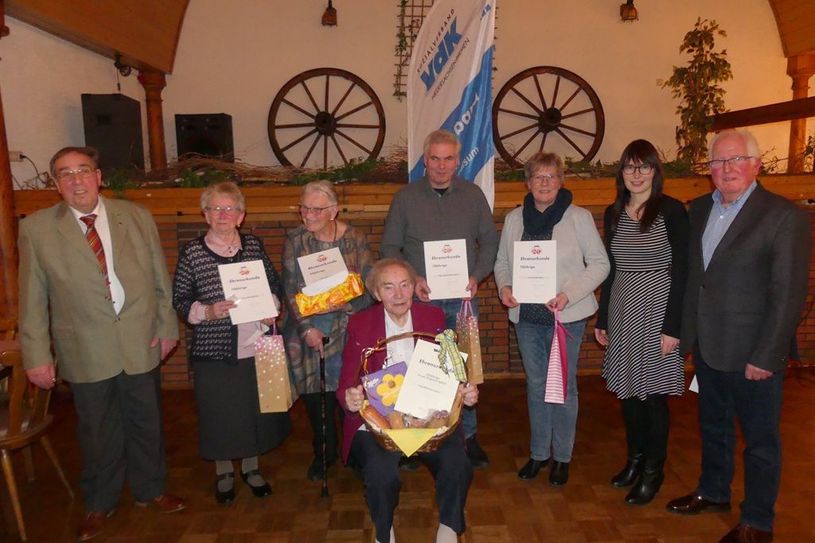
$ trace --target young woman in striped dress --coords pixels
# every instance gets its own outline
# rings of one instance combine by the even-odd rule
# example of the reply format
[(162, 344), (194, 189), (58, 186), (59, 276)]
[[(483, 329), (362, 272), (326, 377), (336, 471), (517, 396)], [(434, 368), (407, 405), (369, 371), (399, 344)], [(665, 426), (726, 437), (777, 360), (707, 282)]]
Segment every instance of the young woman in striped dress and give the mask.
[(615, 487), (632, 487), (625, 499), (630, 504), (643, 505), (652, 501), (663, 481), (663, 468), (666, 457), (669, 426), (668, 395), (682, 395), (684, 388), (684, 371), (678, 348), (683, 295), (687, 269), (688, 219), (683, 204), (663, 193), (663, 174), (657, 151), (649, 141), (635, 139), (623, 151), (616, 176), (617, 196), (615, 202), (606, 209), (604, 217), (605, 241), (611, 264), (611, 271), (603, 285), (595, 337), (606, 349), (603, 370), (608, 389), (620, 398), (626, 431), (628, 457), (626, 465), (610, 482)]

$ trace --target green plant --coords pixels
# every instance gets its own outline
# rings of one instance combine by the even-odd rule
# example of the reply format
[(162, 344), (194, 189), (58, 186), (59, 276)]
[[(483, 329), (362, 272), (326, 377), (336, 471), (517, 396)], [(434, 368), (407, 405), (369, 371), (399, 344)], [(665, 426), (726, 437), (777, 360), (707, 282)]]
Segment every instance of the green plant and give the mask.
[(299, 185), (303, 185), (311, 181), (322, 179), (328, 180), (334, 182), (345, 182), (363, 179), (370, 176), (378, 167), (383, 165), (385, 161), (374, 159), (358, 160), (352, 159), (347, 164), (338, 167), (322, 170), (302, 172), (293, 176), (292, 180), (292, 184)]
[(815, 172), (815, 138), (812, 134), (808, 134), (807, 141), (803, 155), (804, 171), (812, 173)]
[(138, 176), (138, 172), (132, 169), (116, 168), (104, 176), (104, 185), (111, 190), (116, 198), (124, 198), (124, 190), (132, 189), (140, 186), (135, 180)]
[(205, 187), (219, 182), (231, 180), (231, 178), (228, 172), (211, 168), (207, 168), (202, 170), (194, 170), (190, 168), (186, 168), (180, 172), (177, 180), (182, 188), (196, 188)]
[(679, 115), (681, 124), (677, 126), (675, 134), (678, 146), (677, 159), (695, 165), (704, 161), (707, 153), (707, 136), (712, 124), (711, 116), (725, 111), (724, 90), (718, 84), (731, 79), (733, 76), (725, 48), (720, 51), (715, 50), (715, 41), (717, 36), (726, 37), (726, 32), (720, 28), (716, 21), (698, 18), (693, 29), (686, 33), (680, 48), (680, 53), (687, 53), (690, 57), (686, 66), (678, 67), (674, 65), (672, 75), (667, 81), (657, 83), (663, 88), (671, 89), (673, 97), (680, 100), (676, 110)]

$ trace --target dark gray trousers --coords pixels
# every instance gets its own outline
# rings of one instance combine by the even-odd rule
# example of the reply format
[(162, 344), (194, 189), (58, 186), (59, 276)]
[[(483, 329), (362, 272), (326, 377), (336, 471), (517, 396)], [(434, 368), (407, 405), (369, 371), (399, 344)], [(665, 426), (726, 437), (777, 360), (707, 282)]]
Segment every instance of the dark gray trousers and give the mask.
[[(401, 452), (389, 452), (382, 448), (371, 433), (366, 431), (357, 431), (354, 435), (351, 447), (351, 454), (362, 468), (365, 490), (365, 495), (378, 541), (389, 541), (394, 512), (398, 504), (401, 485), (399, 461), (402, 456)], [(439, 509), (439, 521), (460, 534), (465, 530), (464, 509), (473, 469), (465, 450), (463, 432), (460, 428), (440, 444), (436, 451), (428, 453), (418, 453), (418, 459), (428, 466), (435, 480), (436, 500)]]
[(108, 511), (116, 508), (126, 477), (136, 501), (148, 501), (164, 493), (167, 474), (162, 426), (159, 381), (159, 368), (143, 374), (128, 375), (123, 372), (114, 377), (94, 383), (71, 383), (78, 420), (77, 434), (82, 458), (81, 486), (87, 511)]

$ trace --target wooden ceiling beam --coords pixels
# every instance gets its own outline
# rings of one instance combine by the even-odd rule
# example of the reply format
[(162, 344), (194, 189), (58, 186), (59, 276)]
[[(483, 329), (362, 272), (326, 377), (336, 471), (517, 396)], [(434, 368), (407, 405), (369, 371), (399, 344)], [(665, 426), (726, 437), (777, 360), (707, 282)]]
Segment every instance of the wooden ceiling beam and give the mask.
[(779, 122), (811, 117), (815, 117), (815, 97), (809, 97), (757, 107), (722, 113), (712, 117), (713, 123), (710, 131), (717, 131), (732, 128)]
[(140, 70), (156, 70), (166, 74), (172, 72), (178, 40), (188, 0), (118, 0), (114, 1), (82, 0), (59, 1), (49, 0), (5, 0), (6, 14), (81, 46), (113, 59), (119, 52), (124, 63)]

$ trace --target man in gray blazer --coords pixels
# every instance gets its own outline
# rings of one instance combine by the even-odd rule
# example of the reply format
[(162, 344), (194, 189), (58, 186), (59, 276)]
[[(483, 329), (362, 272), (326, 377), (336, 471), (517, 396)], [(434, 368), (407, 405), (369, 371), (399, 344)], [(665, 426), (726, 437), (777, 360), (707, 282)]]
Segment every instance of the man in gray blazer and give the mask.
[[(20, 257), (20, 337), (25, 367), (31, 383), (48, 390), (56, 381), (55, 363), (62, 378), (70, 383), (78, 418), (78, 437), (83, 462), (81, 483), (87, 511), (76, 538), (83, 542), (100, 534), (105, 520), (114, 513), (127, 475), (136, 503), (168, 513), (184, 509), (184, 501), (165, 492), (166, 473), (159, 392), (159, 364), (176, 345), (178, 337), (177, 319), (171, 305), (172, 290), (156, 226), (148, 210), (125, 201), (100, 197), (101, 173), (98, 167), (98, 153), (93, 148), (67, 147), (54, 154), (50, 169), (63, 202), (36, 212), (20, 222), (18, 246)], [(56, 359), (51, 357), (52, 340)]]
[(685, 297), (681, 339), (682, 351), (693, 355), (699, 387), (698, 403), (702, 446), (702, 470), (698, 485), (692, 493), (668, 502), (667, 510), (681, 514), (727, 511), (730, 507), (735, 439), (734, 419), (738, 419), (744, 436), (744, 493), (739, 524), (721, 539), (721, 543), (763, 543), (773, 541), (774, 506), (779, 490), (781, 465), (780, 422), (784, 373), (790, 348), (806, 297), (811, 247), (811, 231), (807, 213), (785, 199), (767, 191), (755, 180), (760, 168), (760, 153), (755, 138), (748, 132), (731, 130), (718, 133), (711, 142), (709, 164), (715, 191), (690, 203), (689, 279)]

